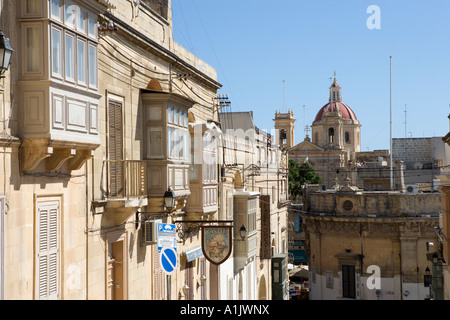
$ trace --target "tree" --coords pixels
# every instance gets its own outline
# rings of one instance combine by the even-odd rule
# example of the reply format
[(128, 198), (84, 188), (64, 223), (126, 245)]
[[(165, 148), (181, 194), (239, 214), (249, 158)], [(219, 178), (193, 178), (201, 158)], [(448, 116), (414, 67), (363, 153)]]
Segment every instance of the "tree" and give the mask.
[(302, 163), (301, 165), (295, 160), (289, 159), (288, 165), (289, 171), (289, 182), (288, 186), (290, 195), (295, 196), (302, 193), (302, 189), (301, 186), (305, 184), (322, 184), (322, 178), (316, 174), (314, 168), (307, 162)]

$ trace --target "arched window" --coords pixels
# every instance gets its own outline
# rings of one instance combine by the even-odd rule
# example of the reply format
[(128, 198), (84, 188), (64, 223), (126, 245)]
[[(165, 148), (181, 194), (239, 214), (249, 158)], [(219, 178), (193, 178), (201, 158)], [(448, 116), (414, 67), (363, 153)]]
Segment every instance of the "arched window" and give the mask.
[(350, 143), (350, 136), (349, 132), (345, 132), (345, 143), (348, 144)]
[(329, 128), (328, 133), (329, 139), (329, 143), (333, 143), (334, 139), (334, 128)]

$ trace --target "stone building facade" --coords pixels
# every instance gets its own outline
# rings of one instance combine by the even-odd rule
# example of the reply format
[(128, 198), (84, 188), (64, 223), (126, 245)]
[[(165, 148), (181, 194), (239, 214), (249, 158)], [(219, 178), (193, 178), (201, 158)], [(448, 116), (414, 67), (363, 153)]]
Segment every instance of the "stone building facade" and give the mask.
[[(221, 286), (220, 299), (247, 299), (270, 300), (275, 296), (274, 291), (277, 284), (273, 284), (272, 273), (272, 258), (280, 253), (287, 260), (288, 247), (287, 212), (288, 200), (287, 191), (287, 150), (281, 147), (274, 138), (278, 135), (272, 135), (260, 129), (254, 124), (252, 112), (222, 112), (219, 116), (223, 131), (223, 170), (221, 190), (221, 219), (226, 220), (234, 219), (235, 237), (235, 244), (233, 257), (218, 267)], [(243, 224), (248, 228), (248, 236), (244, 239), (240, 239), (239, 230)], [(287, 282), (281, 284), (284, 288), (284, 294), (287, 298)]]
[(442, 142), (442, 137), (429, 137), (427, 138), (393, 138), (393, 160), (404, 161), (404, 175), (405, 185), (415, 192), (422, 191), (437, 191), (439, 184), (438, 175), (447, 174), (449, 170), (450, 160), (450, 147)]
[(431, 274), (432, 263), (427, 258), (429, 254), (433, 254), (436, 249), (428, 244), (438, 242), (435, 228), (439, 225), (440, 193), (413, 195), (396, 192), (366, 192), (350, 186), (345, 186), (336, 191), (315, 191), (307, 194), (302, 215), (305, 228), (306, 246), (309, 259), (310, 281), (310, 299), (317, 300), (353, 299), (360, 300), (422, 300), (430, 297), (430, 288), (424, 285), (424, 277)]
[[(231, 286), (219, 278), (218, 268), (203, 256), (200, 226), (219, 224), (229, 216), (232, 224), (235, 217), (234, 206), (226, 207), (228, 191), (239, 187), (250, 188), (248, 170), (263, 152), (246, 149), (230, 158), (246, 157), (246, 167), (235, 166), (222, 177), (222, 133), (218, 114), (217, 91), (221, 88), (215, 69), (173, 41), (171, 0), (76, 0), (21, 0), (1, 2), (1, 27), (15, 50), (10, 69), (1, 80), (3, 130), (0, 139), (3, 155), (0, 159), (2, 188), (0, 199), (0, 292), (3, 299), (138, 300), (200, 300), (244, 297), (250, 299), (271, 297), (270, 257), (261, 262), (256, 254), (243, 261), (243, 267), (231, 272)], [(286, 175), (276, 170), (265, 182), (255, 182), (252, 193), (265, 194), (270, 190), (277, 200), (272, 203), (274, 214), (266, 218), (272, 226), (274, 252), (283, 252), (285, 234), (283, 212), (278, 206), (285, 197)], [(170, 274), (163, 270), (160, 260), (163, 245), (176, 249), (177, 268)], [(258, 251), (262, 243), (258, 221), (253, 220), (251, 237)], [(156, 237), (158, 222), (173, 231), (164, 244)], [(168, 190), (173, 195), (174, 205), (166, 206), (164, 196)], [(280, 159), (281, 149), (275, 146), (269, 152)], [(258, 140), (267, 153), (268, 138)], [(260, 210), (256, 199), (252, 214)], [(248, 285), (242, 274), (252, 279)], [(226, 164), (245, 163), (232, 160)]]

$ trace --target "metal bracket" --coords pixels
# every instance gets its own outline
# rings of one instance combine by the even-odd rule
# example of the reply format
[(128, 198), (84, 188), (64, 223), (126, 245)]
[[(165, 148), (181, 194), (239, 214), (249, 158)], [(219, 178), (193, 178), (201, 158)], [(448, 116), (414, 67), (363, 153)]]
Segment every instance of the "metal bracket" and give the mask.
[(216, 225), (229, 224), (233, 224), (234, 220), (179, 220), (174, 222), (177, 226), (177, 230), (178, 238), (183, 241), (178, 241), (184, 243), (188, 237), (192, 234), (197, 234), (200, 228), (204, 225)]

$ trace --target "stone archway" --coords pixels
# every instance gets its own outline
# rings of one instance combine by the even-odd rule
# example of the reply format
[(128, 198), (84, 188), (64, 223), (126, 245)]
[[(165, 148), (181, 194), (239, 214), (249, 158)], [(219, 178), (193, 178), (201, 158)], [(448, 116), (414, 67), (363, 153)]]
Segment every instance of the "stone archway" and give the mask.
[(258, 299), (261, 300), (266, 300), (268, 299), (267, 295), (267, 291), (266, 280), (264, 275), (262, 275), (260, 279), (259, 286)]

